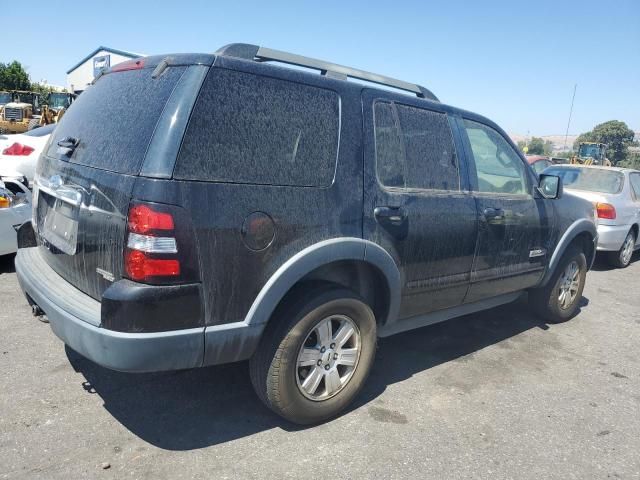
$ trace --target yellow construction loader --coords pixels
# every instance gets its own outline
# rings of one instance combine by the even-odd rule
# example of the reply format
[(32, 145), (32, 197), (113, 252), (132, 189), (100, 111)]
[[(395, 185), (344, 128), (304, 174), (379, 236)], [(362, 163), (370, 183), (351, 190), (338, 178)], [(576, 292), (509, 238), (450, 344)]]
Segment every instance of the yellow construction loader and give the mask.
[(612, 163), (606, 157), (606, 153), (607, 145), (603, 143), (591, 142), (580, 142), (577, 154), (572, 157), (570, 161), (571, 164), (586, 165), (591, 165), (612, 166)]
[(21, 91), (14, 91), (10, 93), (11, 100), (3, 106), (0, 115), (0, 134), (5, 133), (23, 133), (39, 126), (41, 118), (40, 94), (35, 92)]
[(62, 118), (66, 111), (76, 98), (75, 94), (64, 92), (50, 92), (45, 103), (42, 107), (41, 115), (39, 125), (40, 126), (56, 123)]

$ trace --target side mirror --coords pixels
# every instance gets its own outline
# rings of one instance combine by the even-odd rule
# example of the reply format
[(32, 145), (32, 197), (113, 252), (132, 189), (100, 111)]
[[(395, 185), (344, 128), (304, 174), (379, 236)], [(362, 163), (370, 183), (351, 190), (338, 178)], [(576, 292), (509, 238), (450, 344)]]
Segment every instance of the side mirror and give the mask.
[(539, 181), (538, 185), (537, 190), (542, 197), (548, 199), (557, 199), (561, 197), (563, 193), (563, 185), (562, 180), (559, 176), (553, 175), (549, 175), (543, 173), (539, 175)]

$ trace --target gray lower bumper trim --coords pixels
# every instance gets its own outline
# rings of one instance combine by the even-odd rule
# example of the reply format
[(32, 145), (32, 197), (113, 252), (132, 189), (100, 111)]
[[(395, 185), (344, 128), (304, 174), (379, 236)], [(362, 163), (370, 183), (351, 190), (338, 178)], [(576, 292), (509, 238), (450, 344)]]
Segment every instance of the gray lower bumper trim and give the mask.
[[(71, 298), (69, 291), (66, 296), (52, 294), (52, 286), (45, 284), (47, 277), (46, 267), (39, 263), (39, 256), (34, 248), (20, 249), (16, 258), (16, 272), (23, 291), (46, 313), (52, 329), (56, 335), (77, 352), (103, 366), (116, 370), (132, 372), (145, 372), (184, 369), (202, 366), (204, 351), (204, 328), (199, 328), (153, 333), (125, 333), (104, 329), (92, 324), (77, 316), (78, 309), (72, 307), (83, 302), (84, 293), (76, 289)], [(91, 319), (95, 316), (99, 312), (92, 312)]]

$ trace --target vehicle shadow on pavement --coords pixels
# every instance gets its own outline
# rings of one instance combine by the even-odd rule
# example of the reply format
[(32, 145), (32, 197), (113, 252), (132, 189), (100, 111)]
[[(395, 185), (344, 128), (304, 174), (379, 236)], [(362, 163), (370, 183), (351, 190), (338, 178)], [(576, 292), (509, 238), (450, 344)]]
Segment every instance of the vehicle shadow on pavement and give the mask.
[(4, 255), (0, 256), (0, 274), (11, 273), (15, 272), (15, 254)]
[[(191, 450), (219, 444), (274, 428), (292, 431), (303, 429), (277, 417), (261, 404), (253, 391), (249, 378), (247, 362), (185, 371), (147, 374), (128, 374), (108, 370), (86, 359), (67, 347), (67, 356), (74, 369), (85, 377), (84, 388), (90, 394), (98, 394), (103, 400), (105, 409), (118, 421), (140, 438), (160, 448), (171, 450)], [(349, 411), (362, 407), (383, 393), (388, 385), (405, 380), (415, 374), (498, 343), (533, 328), (549, 328), (529, 311), (526, 302), (522, 301), (380, 340), (373, 370), (364, 388)], [(583, 299), (582, 306), (586, 305), (589, 300)]]
[[(596, 255), (596, 258), (592, 267), (592, 271), (605, 271), (616, 270), (617, 268), (608, 263), (608, 262), (604, 255), (600, 253), (600, 254)], [(633, 254), (633, 255), (629, 264), (630, 265), (640, 260), (640, 249)]]

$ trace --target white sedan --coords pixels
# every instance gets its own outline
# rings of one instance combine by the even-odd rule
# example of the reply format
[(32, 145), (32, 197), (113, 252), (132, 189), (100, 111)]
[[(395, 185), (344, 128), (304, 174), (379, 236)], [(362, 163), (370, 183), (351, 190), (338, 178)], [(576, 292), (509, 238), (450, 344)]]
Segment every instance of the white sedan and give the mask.
[(631, 169), (599, 166), (565, 165), (555, 165), (546, 169), (544, 173), (558, 176), (562, 178), (564, 188), (569, 192), (593, 202), (598, 218), (598, 240), (597, 251), (605, 253), (610, 263), (615, 267), (623, 268), (629, 265), (634, 251), (640, 249), (640, 171)]
[(33, 181), (36, 165), (38, 158), (55, 127), (55, 123), (34, 129), (22, 134), (0, 135), (0, 168), (23, 174), (28, 179), (30, 186)]
[(10, 174), (10, 177), (0, 176), (0, 256), (17, 252), (17, 228), (25, 222), (31, 219), (32, 212), (31, 201), (31, 192), (22, 182), (20, 178), (11, 178), (15, 176)]

